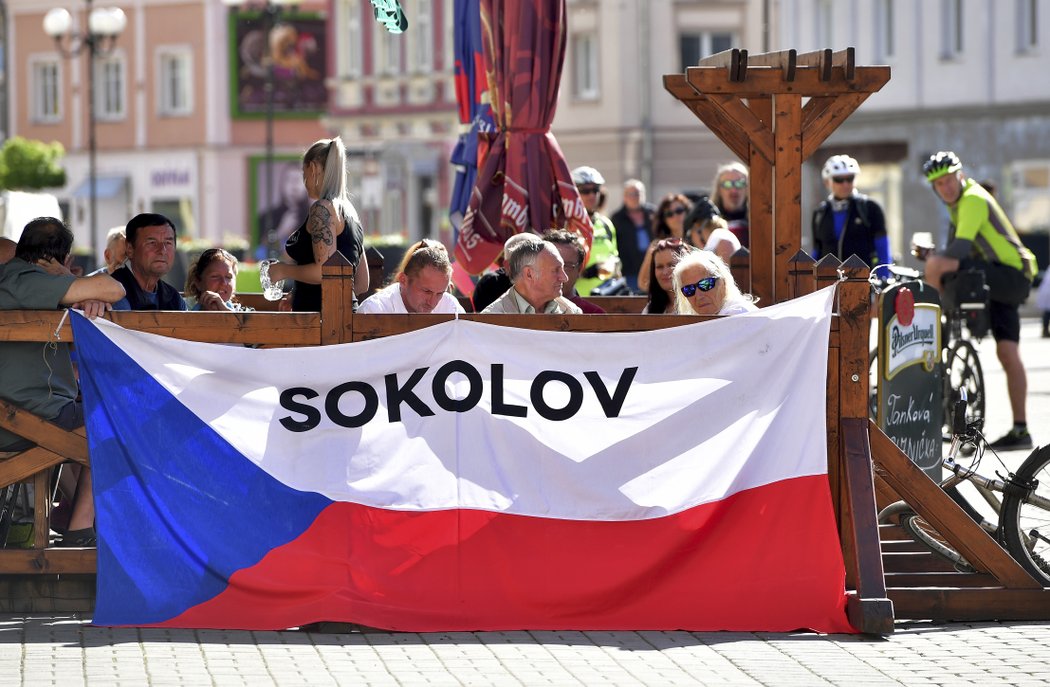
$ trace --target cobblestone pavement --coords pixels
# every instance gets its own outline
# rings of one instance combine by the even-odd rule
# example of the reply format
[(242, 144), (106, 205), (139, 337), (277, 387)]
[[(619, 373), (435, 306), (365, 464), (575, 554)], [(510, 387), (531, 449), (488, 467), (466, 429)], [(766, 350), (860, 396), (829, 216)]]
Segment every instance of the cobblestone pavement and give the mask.
[(889, 638), (813, 634), (648, 632), (520, 632), (404, 634), (377, 633), (331, 634), (297, 632), (252, 632), (93, 628), (81, 619), (0, 616), (0, 685), (251, 685), (656, 685), (840, 685), (847, 687), (886, 685), (1050, 685), (1050, 622), (961, 624), (901, 623)]

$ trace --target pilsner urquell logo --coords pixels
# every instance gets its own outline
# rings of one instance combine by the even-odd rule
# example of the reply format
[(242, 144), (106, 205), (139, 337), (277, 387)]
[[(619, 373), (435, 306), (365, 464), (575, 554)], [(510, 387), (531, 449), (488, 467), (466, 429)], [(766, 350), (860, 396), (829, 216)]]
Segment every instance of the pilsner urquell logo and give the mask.
[(896, 355), (905, 349), (918, 345), (933, 344), (935, 340), (935, 325), (931, 324), (927, 327), (921, 327), (916, 324), (912, 324), (911, 328), (894, 325), (891, 330), (891, 349), (892, 355)]

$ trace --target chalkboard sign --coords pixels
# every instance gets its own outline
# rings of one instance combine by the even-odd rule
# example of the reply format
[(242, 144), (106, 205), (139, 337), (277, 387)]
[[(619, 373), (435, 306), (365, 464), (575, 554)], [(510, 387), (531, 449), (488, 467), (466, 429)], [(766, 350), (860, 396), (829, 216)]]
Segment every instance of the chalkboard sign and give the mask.
[(923, 281), (901, 283), (886, 290), (879, 296), (878, 305), (877, 424), (912, 461), (936, 481), (940, 481), (942, 452), (941, 311), (939, 293)]

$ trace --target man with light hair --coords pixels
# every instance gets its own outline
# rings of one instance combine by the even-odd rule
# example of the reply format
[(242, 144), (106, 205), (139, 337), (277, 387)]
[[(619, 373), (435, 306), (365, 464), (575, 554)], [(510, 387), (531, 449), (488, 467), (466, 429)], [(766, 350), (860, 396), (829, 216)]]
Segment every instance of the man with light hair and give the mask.
[(458, 301), (449, 291), (452, 269), (446, 248), (438, 242), (430, 239), (423, 239), (411, 246), (405, 254), (393, 283), (377, 292), (362, 302), (357, 310), (357, 314), (378, 313), (402, 314), (419, 313), (451, 314), (465, 312)]
[(505, 247), (505, 268), (513, 286), (506, 293), (486, 308), (482, 313), (507, 314), (580, 314), (583, 310), (561, 295), (562, 285), (568, 280), (561, 255), (554, 245), (536, 236), (532, 235)]
[(94, 276), (98, 274), (111, 274), (121, 267), (127, 259), (127, 246), (125, 228), (122, 226), (117, 226), (110, 229), (107, 234), (106, 245), (103, 256), (105, 264), (90, 274), (89, 276)]

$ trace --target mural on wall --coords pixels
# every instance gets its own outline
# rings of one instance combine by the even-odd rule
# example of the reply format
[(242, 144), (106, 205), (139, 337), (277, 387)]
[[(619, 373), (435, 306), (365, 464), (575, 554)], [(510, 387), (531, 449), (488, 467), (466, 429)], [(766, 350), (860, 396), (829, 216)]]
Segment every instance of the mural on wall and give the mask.
[(283, 12), (268, 33), (270, 20), (265, 13), (232, 11), (230, 15), (231, 113), (234, 118), (249, 118), (265, 116), (268, 108), (266, 87), (272, 65), (274, 78), (273, 111), (276, 117), (316, 116), (323, 112), (327, 103), (326, 76), (326, 39), (324, 18), (317, 14)]
[(272, 181), (269, 194), (267, 174), (269, 167), (264, 155), (249, 157), (249, 172), (250, 194), (249, 216), (251, 220), (252, 253), (258, 260), (270, 257), (270, 248), (274, 249), (276, 257), (284, 257), (283, 246), (289, 235), (305, 222), (311, 203), (303, 183), (301, 160), (298, 156), (280, 155), (274, 157), (272, 168)]

